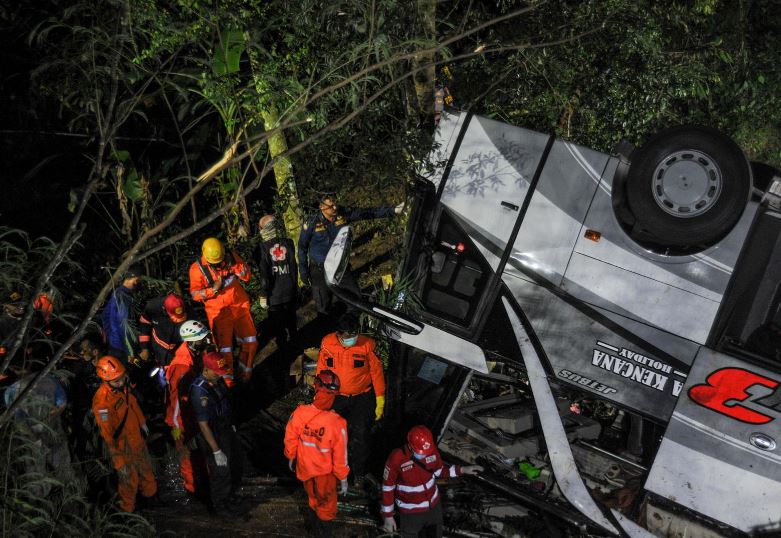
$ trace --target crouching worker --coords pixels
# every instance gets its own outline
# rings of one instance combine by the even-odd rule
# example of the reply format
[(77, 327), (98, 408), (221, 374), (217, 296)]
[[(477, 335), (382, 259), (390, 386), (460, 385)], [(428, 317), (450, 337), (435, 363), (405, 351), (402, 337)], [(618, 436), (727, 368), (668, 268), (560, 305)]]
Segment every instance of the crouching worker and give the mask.
[(95, 419), (111, 456), (113, 465), (118, 475), (118, 483), (119, 507), (126, 512), (133, 512), (135, 508), (136, 496), (139, 489), (143, 497), (156, 498), (157, 486), (145, 440), (148, 430), (145, 417), (141, 410), (135, 397), (129, 390), (128, 377), (125, 368), (119, 360), (112, 356), (103, 356), (97, 362), (96, 369), (98, 377), (103, 381), (93, 397), (92, 408)]
[[(383, 477), (383, 495), (381, 513), (384, 520), (384, 530), (391, 532), (399, 531), (403, 537), (416, 537), (428, 527), (433, 527), (436, 538), (441, 538), (443, 534), (443, 514), (436, 479), (457, 477), (463, 474), (472, 475), (482, 471), (482, 467), (475, 465), (471, 466), (445, 465), (435, 444), (432, 433), (426, 426), (418, 425), (410, 429), (407, 436), (407, 445), (392, 451), (385, 465)], [(394, 504), (398, 507), (400, 515), (400, 524), (398, 528), (394, 516)]]
[(244, 515), (232, 493), (233, 487), (240, 485), (243, 457), (238, 439), (232, 425), (230, 404), (228, 398), (228, 388), (223, 378), (229, 371), (223, 355), (217, 351), (204, 354), (202, 373), (193, 382), (190, 388), (190, 400), (199, 429), (196, 439), (198, 447), (207, 465), (211, 499), (211, 507), (217, 516), (240, 516)]
[(337, 480), (341, 482), (341, 494), (346, 494), (348, 488), (347, 481), (349, 470), (347, 459), (347, 422), (331, 408), (340, 387), (339, 379), (330, 369), (319, 373), (315, 379), (315, 395), (313, 403), (299, 405), (291, 416), (285, 430), (284, 452), (289, 461), (291, 471), (295, 470), (297, 478), (302, 481), (309, 498), (310, 518), (316, 537), (332, 537), (331, 524), (337, 513)]

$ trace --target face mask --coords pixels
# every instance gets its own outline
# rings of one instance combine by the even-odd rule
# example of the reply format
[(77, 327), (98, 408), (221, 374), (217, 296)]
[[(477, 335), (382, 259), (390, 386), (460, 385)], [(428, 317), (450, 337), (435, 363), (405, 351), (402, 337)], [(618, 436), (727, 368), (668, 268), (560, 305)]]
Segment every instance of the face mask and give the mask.
[(356, 345), (358, 337), (357, 335), (354, 336), (340, 339), (343, 346), (347, 347), (351, 347), (355, 345)]
[(412, 453), (414, 458), (418, 460), (422, 460), (425, 456), (426, 455), (419, 454), (413, 451)]
[(212, 345), (211, 339), (208, 336), (198, 341), (192, 342), (190, 346), (192, 350), (198, 352), (206, 350)]

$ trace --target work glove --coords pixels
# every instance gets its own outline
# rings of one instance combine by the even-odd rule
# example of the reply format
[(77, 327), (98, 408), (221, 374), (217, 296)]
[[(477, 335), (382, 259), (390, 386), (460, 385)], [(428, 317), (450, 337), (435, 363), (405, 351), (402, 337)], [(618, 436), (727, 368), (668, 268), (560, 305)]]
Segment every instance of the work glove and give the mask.
[(139, 357), (137, 356), (129, 356), (128, 359), (128, 363), (136, 367), (140, 368), (141, 366), (141, 361)]
[(385, 396), (384, 395), (380, 396), (376, 396), (375, 421), (379, 421), (382, 417), (384, 412), (385, 402)]
[(259, 303), (261, 308), (264, 310), (268, 309), (268, 301), (267, 297), (261, 296), (259, 299)]
[(164, 388), (168, 383), (165, 374), (165, 369), (161, 367), (161, 368), (158, 369), (157, 376), (158, 381), (161, 388)]
[(394, 517), (384, 517), (383, 530), (388, 533), (392, 533), (397, 531), (397, 525)]
[(172, 429), (172, 437), (174, 441), (178, 441), (182, 436), (183, 432), (181, 428), (176, 427)]
[(144, 438), (147, 438), (149, 435), (149, 430), (147, 425), (146, 424), (142, 424), (140, 428), (141, 428), (141, 432)]
[(340, 481), (340, 491), (341, 495), (346, 495), (348, 491), (348, 483), (347, 479), (344, 479)]
[(461, 473), (464, 475), (476, 475), (479, 473), (483, 472), (484, 468), (479, 465), (471, 465), (467, 466), (461, 466)]
[(289, 462), (288, 466), (290, 471), (294, 473), (295, 471), (295, 459), (290, 459)]
[(401, 214), (404, 210), (405, 206), (405, 202), (403, 202), (394, 207), (394, 213), (397, 215)]
[(217, 450), (217, 451), (213, 453), (216, 465), (220, 467), (227, 466), (228, 462), (228, 458), (226, 454), (221, 450)]
[(147, 362), (149, 359), (150, 354), (148, 349), (144, 349), (139, 352), (139, 357), (142, 361)]

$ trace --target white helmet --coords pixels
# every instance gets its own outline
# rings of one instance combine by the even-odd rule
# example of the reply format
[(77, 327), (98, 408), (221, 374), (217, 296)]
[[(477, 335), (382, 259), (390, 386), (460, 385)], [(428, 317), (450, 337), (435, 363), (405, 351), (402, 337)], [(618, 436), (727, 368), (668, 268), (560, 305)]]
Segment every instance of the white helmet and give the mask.
[(195, 342), (203, 339), (209, 335), (209, 329), (201, 322), (194, 320), (188, 320), (181, 325), (179, 331), (181, 339), (185, 342)]

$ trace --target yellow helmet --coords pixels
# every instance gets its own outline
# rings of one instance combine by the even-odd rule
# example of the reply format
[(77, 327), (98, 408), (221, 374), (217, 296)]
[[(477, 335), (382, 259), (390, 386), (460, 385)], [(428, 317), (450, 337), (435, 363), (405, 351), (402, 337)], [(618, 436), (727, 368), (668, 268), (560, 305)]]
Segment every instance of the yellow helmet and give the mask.
[(205, 239), (202, 245), (202, 254), (208, 263), (213, 264), (217, 264), (223, 261), (225, 253), (223, 245), (219, 239), (212, 237)]

